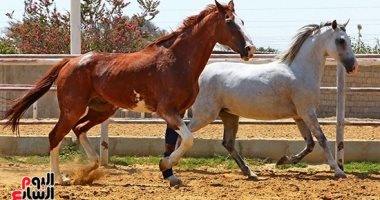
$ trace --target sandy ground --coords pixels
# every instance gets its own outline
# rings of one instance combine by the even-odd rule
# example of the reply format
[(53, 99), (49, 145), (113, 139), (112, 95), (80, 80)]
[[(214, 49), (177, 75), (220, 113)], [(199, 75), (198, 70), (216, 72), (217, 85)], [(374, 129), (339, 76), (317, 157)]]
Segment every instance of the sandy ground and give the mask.
[[(333, 173), (329, 171), (327, 165), (319, 166), (312, 166), (313, 170), (279, 170), (270, 165), (253, 168), (260, 177), (261, 180), (257, 181), (248, 180), (236, 170), (230, 170), (214, 168), (206, 168), (195, 170), (184, 170), (177, 173), (185, 182), (186, 186), (178, 188), (170, 188), (166, 182), (162, 178), (157, 166), (151, 166), (116, 166), (106, 169), (101, 169), (106, 173), (103, 177), (96, 181), (91, 185), (55, 186), (55, 195), (56, 199), (160, 199), (326, 199), (380, 199), (380, 174), (348, 174), (348, 179), (333, 179)], [(26, 165), (24, 164), (9, 166), (0, 163), (0, 199), (9, 199), (11, 191), (16, 190), (21, 188), (20, 184), (22, 176), (46, 176), (47, 165)], [(63, 169), (72, 167), (67, 164), (62, 166)]]
[[(115, 166), (111, 168), (103, 169), (105, 176), (90, 185), (62, 186), (57, 185), (55, 191), (55, 199), (164, 199), (326, 199), (380, 199), (380, 174), (348, 174), (348, 178), (337, 180), (333, 178), (333, 172), (329, 171), (327, 165), (319, 166), (312, 170), (278, 170), (272, 165), (256, 167), (251, 167), (260, 177), (261, 181), (252, 181), (241, 175), (239, 170), (229, 170), (221, 168), (202, 168), (195, 170), (177, 170), (177, 174), (182, 178), (186, 185), (177, 189), (169, 187), (167, 182), (163, 180), (157, 166)], [(22, 164), (12, 165), (0, 163), (0, 199), (10, 199), (10, 192), (19, 188), (22, 176), (44, 176), (49, 169), (48, 165), (28, 165)], [(301, 139), (297, 129), (295, 125), (241, 125), (239, 129), (238, 138), (290, 138)], [(165, 129), (165, 124), (111, 124), (109, 129), (110, 135), (117, 135), (162, 137)], [(345, 133), (345, 139), (357, 139), (380, 140), (380, 127), (370, 126), (346, 126)], [(47, 135), (54, 125), (21, 125), (20, 130), (21, 135)], [(222, 125), (212, 124), (195, 133), (195, 137), (210, 138), (222, 138)], [(321, 127), (329, 139), (335, 139), (335, 125), (326, 125)], [(64, 164), (61, 169), (74, 169), (73, 164)], [(99, 127), (95, 127), (89, 135), (98, 135)], [(3, 129), (0, 134), (5, 135), (13, 134), (7, 129)]]
[[(296, 125), (248, 125), (244, 124), (239, 126), (239, 130), (236, 138), (283, 138), (302, 139)], [(164, 137), (164, 133), (166, 126), (165, 124), (110, 124), (109, 129), (109, 135), (147, 137)], [(345, 126), (345, 139), (380, 140), (380, 126)], [(211, 124), (194, 133), (195, 137), (206, 138), (222, 138), (223, 134), (223, 126), (220, 124)], [(20, 125), (20, 135), (48, 135), (49, 131), (53, 128), (54, 124), (49, 124), (47, 125)], [(335, 125), (322, 125), (322, 129), (328, 139), (333, 140), (335, 139), (335, 135), (336, 129)], [(96, 126), (89, 131), (89, 135), (99, 136), (100, 131), (100, 127)], [(9, 128), (0, 130), (0, 135), (13, 135)]]

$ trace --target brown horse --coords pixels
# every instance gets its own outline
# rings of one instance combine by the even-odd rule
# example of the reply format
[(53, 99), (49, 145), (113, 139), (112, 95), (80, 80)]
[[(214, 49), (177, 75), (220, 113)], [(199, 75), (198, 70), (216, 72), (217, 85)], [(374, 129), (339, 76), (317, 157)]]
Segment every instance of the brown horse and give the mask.
[(164, 170), (176, 165), (182, 156), (193, 145), (193, 136), (182, 120), (185, 110), (191, 106), (199, 90), (198, 79), (210, 56), (214, 46), (218, 42), (228, 46), (241, 55), (242, 59), (247, 60), (253, 56), (255, 48), (248, 36), (244, 31), (243, 21), (239, 19), (235, 13), (233, 1), (231, 1), (226, 5), (222, 5), (215, 1), (215, 5), (210, 5), (198, 14), (187, 18), (177, 30), (156, 40), (139, 52), (126, 54), (106, 53), (88, 53), (72, 59), (64, 59), (56, 65), (24, 96), (16, 101), (6, 113), (4, 118), (8, 119), (7, 124), (11, 126), (14, 132), (18, 129), (19, 120), (27, 108), (48, 91), (52, 84), (56, 81), (59, 106), (61, 112), (58, 122), (49, 134), (51, 169), (61, 184), (68, 184), (70, 180), (60, 175), (58, 160), (59, 149), (62, 139), (72, 129), (78, 137), (90, 159), (98, 164), (98, 156), (89, 144), (86, 133), (90, 128), (104, 121), (112, 115), (119, 107), (138, 112), (155, 112), (161, 117), (172, 127), (177, 128), (182, 139), (181, 146), (168, 157), (160, 161), (160, 169)]

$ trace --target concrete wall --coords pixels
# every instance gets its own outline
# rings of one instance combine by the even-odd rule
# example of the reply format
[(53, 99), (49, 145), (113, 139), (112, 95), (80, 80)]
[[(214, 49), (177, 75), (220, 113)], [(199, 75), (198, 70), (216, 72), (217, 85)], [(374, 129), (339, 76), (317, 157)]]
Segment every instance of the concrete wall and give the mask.
[[(305, 142), (300, 140), (257, 139), (236, 140), (236, 149), (242, 156), (250, 158), (268, 158), (273, 161), (276, 161), (285, 155), (293, 155), (299, 153), (305, 146)], [(109, 137), (109, 154), (123, 156), (127, 155), (144, 156), (155, 155), (161, 157), (164, 143), (163, 138), (147, 138), (125, 137)], [(17, 137), (13, 136), (0, 136), (0, 155), (48, 155), (49, 151), (48, 137), (44, 136), (34, 136), (30, 137), (26, 136)], [(380, 141), (358, 141), (345, 141), (345, 161), (380, 161), (380, 151), (378, 147), (380, 146)], [(195, 139), (194, 145), (186, 155), (194, 157), (207, 157), (217, 155), (228, 155), (228, 153), (221, 144), (221, 140), (217, 139)], [(327, 163), (322, 149), (318, 144), (311, 153), (302, 160), (312, 163)], [(99, 150), (99, 137), (88, 137), (92, 146)], [(63, 146), (71, 142), (70, 138), (66, 137), (64, 141)], [(335, 143), (330, 141), (330, 146), (333, 151)]]
[[(5, 63), (0, 61), (0, 84), (32, 84), (46, 73), (51, 65), (57, 61), (43, 62), (33, 62), (20, 64), (19, 62), (11, 62)], [(380, 92), (356, 92), (352, 93), (348, 93), (346, 99), (346, 117), (371, 118), (375, 118), (380, 119)], [(359, 58), (359, 63), (361, 66), (357, 75), (353, 76), (346, 76), (347, 87), (380, 87), (380, 62), (378, 59), (370, 64), (362, 64)], [(57, 118), (59, 114), (55, 92), (50, 92), (38, 101), (38, 116), (41, 118)], [(319, 117), (324, 117), (335, 116), (336, 102), (336, 95), (334, 91), (321, 91), (321, 99), (320, 106), (318, 110)], [(322, 86), (336, 86), (336, 66), (328, 62), (322, 81)], [(0, 91), (0, 95), (1, 99), (13, 99), (21, 96), (25, 92), (10, 92)], [(140, 117), (140, 113), (129, 113), (127, 114), (121, 111), (118, 111), (115, 116), (118, 117)], [(30, 108), (23, 117), (29, 118), (33, 115)], [(271, 61), (271, 59), (262, 60), (257, 59), (252, 61), (261, 63)], [(1, 111), (5, 110), (7, 105), (4, 103), (0, 103)], [(240, 59), (230, 60), (227, 61), (240, 62)], [(218, 59), (211, 59), (210, 62), (214, 62)]]
[[(371, 118), (375, 118), (380, 119), (380, 91), (378, 92), (352, 92), (346, 93), (346, 117)], [(355, 75), (351, 76), (346, 76), (346, 87), (380, 87), (380, 62), (379, 65), (363, 66), (359, 67), (359, 73)], [(322, 90), (321, 93), (320, 106), (318, 112), (320, 117), (335, 116), (336, 104), (336, 94), (334, 91), (330, 91)], [(328, 65), (325, 69), (324, 75), (322, 81), (322, 86), (331, 87), (336, 85), (336, 66)]]

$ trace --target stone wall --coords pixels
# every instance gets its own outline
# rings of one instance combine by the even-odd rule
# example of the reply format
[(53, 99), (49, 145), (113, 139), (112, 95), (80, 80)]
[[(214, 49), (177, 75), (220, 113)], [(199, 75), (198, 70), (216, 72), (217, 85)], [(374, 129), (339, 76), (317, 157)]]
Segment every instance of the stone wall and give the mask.
[[(367, 118), (375, 118), (380, 119), (380, 92), (364, 92), (352, 91), (346, 93), (346, 105), (345, 109), (346, 113), (346, 117)], [(356, 75), (346, 76), (346, 87), (380, 87), (380, 62), (378, 66), (360, 66), (359, 71)], [(321, 90), (320, 106), (318, 110), (319, 117), (324, 117), (335, 116), (336, 104), (336, 95), (335, 91), (331, 91)], [(336, 84), (336, 66), (330, 66), (326, 66), (324, 75), (322, 81), (322, 86), (330, 87), (334, 87)]]
[[(7, 64), (0, 61), (0, 84), (32, 84), (37, 80), (42, 77), (54, 62), (50, 62), (21, 64), (16, 62), (16, 64), (12, 63)], [(365, 118), (375, 118), (380, 119), (380, 92), (348, 92), (346, 98), (346, 117)], [(380, 61), (375, 64), (361, 66), (357, 75), (353, 76), (346, 76), (347, 87), (380, 87)], [(58, 106), (55, 91), (51, 91), (38, 101), (38, 118), (57, 118), (59, 114)], [(328, 117), (335, 116), (336, 102), (336, 95), (335, 91), (330, 91), (322, 90), (320, 105), (318, 112), (319, 117)], [(336, 85), (336, 66), (331, 64), (326, 66), (324, 75), (322, 81), (322, 86), (328, 86), (332, 87)], [(21, 96), (26, 92), (16, 91), (0, 91), (1, 105), (1, 111), (5, 110), (7, 106), (5, 99), (13, 99)], [(118, 111), (115, 115), (117, 117), (141, 117), (140, 113), (126, 113), (122, 111)], [(32, 117), (32, 109), (30, 109), (25, 113), (24, 117), (28, 118)], [(149, 113), (146, 117), (152, 117)]]

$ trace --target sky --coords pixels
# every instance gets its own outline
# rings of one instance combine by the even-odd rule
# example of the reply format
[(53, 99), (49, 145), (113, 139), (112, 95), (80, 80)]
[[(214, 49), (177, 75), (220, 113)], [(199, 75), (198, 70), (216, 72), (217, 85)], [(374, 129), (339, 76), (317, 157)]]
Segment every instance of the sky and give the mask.
[[(357, 25), (362, 24), (362, 40), (367, 43), (374, 45), (376, 41), (376, 37), (380, 39), (380, 0), (317, 0), (313, 1), (303, 0), (234, 0), (236, 13), (240, 18), (244, 20), (246, 28), (257, 47), (270, 47), (285, 51), (298, 28), (308, 24), (315, 24), (336, 19), (339, 23), (343, 23), (350, 19), (347, 29), (347, 33), (353, 38), (357, 39), (358, 35)], [(197, 14), (209, 4), (214, 3), (214, 0), (162, 0), (158, 8), (160, 12), (152, 22), (157, 26), (168, 31), (175, 30), (187, 16)], [(14, 10), (15, 12), (14, 16), (18, 19), (22, 19), (24, 4), (24, 0), (0, 0), (2, 6), (0, 8), (0, 30), (3, 30), (8, 24), (8, 20), (5, 14)], [(70, 0), (55, 0), (58, 10), (70, 10)], [(134, 0), (130, 0), (131, 3), (125, 11), (126, 15), (139, 12), (138, 3)], [(228, 3), (230, 0), (218, 0), (222, 3)]]

